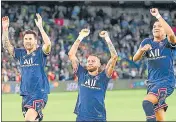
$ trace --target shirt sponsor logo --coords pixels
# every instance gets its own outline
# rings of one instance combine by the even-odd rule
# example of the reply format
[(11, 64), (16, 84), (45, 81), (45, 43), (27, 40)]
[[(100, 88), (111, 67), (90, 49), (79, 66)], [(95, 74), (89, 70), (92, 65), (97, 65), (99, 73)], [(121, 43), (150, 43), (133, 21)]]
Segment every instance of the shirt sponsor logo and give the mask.
[(96, 84), (97, 80), (93, 79), (89, 80), (91, 79), (89, 79), (83, 84), (80, 85), (88, 88), (95, 89), (101, 90), (100, 89), (102, 88), (96, 87)]
[(153, 60), (157, 59), (166, 58), (166, 56), (161, 56), (160, 54), (160, 50), (158, 49), (154, 49), (156, 50), (150, 50), (149, 55), (149, 60)]
[(23, 65), (21, 65), (21, 67), (25, 67), (34, 66), (38, 66), (40, 64), (34, 64), (33, 59), (34, 58), (29, 58), (31, 59), (25, 59)]

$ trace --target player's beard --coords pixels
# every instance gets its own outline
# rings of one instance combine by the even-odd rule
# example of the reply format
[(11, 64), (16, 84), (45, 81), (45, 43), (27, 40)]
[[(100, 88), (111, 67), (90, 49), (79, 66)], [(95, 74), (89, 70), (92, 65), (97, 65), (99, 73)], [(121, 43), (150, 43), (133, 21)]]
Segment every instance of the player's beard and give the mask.
[(98, 67), (93, 67), (92, 68), (88, 68), (86, 69), (90, 72), (93, 72), (97, 70)]
[(29, 51), (33, 49), (35, 47), (34, 44), (30, 43), (25, 43), (25, 46), (24, 46), (26, 50), (30, 50)]

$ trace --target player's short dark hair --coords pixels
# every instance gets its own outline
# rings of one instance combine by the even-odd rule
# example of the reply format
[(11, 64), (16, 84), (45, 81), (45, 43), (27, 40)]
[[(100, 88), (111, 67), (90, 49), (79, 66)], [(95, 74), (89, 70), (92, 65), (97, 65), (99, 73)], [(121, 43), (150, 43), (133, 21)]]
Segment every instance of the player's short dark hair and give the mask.
[(156, 20), (152, 23), (155, 24), (157, 22), (159, 22), (159, 20)]
[(153, 28), (153, 24), (154, 26), (155, 22), (159, 22), (159, 20), (155, 18), (152, 18), (150, 24), (150, 28), (152, 31)]
[(37, 35), (35, 31), (31, 30), (27, 30), (23, 32), (23, 37), (27, 34), (33, 34), (35, 39), (37, 39)]

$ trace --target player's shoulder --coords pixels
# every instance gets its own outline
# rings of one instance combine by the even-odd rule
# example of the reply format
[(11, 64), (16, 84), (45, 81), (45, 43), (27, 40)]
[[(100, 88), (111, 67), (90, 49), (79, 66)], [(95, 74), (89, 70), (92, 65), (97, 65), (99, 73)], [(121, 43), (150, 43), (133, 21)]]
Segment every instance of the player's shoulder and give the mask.
[(145, 40), (144, 38), (142, 42), (144, 43), (148, 43), (152, 41), (154, 39), (150, 38), (145, 38)]
[(14, 50), (21, 51), (23, 52), (27, 50), (24, 48), (16, 48), (15, 46)]
[(37, 45), (37, 50), (42, 49), (43, 46), (41, 45)]
[(42, 50), (43, 46), (41, 45), (37, 45), (37, 47), (36, 51), (39, 52), (37, 51), (42, 52)]
[(151, 44), (152, 38), (145, 38), (141, 43), (141, 45), (142, 47), (147, 44)]

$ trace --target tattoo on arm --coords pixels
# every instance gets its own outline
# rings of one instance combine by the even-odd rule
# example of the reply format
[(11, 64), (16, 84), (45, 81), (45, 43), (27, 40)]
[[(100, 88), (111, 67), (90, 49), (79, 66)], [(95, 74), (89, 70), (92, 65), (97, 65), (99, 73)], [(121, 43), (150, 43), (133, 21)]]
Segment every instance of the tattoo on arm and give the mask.
[(79, 63), (77, 58), (75, 58), (71, 60), (74, 73), (76, 73), (78, 68)]
[(77, 60), (76, 55), (76, 53), (78, 49), (80, 42), (81, 41), (77, 39), (72, 46), (69, 52), (68, 53), (69, 57), (75, 59), (76, 58)]
[(68, 53), (70, 61), (71, 60), (74, 73), (76, 73), (78, 68), (79, 62), (76, 56), (76, 52), (77, 52), (79, 45), (81, 41), (82, 40), (77, 39), (72, 46), (69, 52)]
[(2, 36), (2, 40), (3, 48), (7, 50), (9, 51), (7, 52), (11, 53), (9, 54), (13, 56), (14, 47), (12, 46), (8, 38), (8, 32), (4, 32)]
[(116, 67), (117, 57), (112, 57), (109, 61), (106, 67), (107, 72), (108, 76), (111, 76), (113, 71), (114, 71), (115, 65)]
[(110, 66), (112, 62), (112, 57), (108, 62), (106, 66), (106, 68), (107, 70)]
[(112, 43), (113, 42), (109, 42), (107, 43), (111, 54), (111, 56), (117, 55), (117, 53)]

